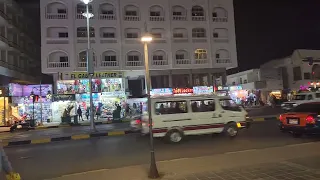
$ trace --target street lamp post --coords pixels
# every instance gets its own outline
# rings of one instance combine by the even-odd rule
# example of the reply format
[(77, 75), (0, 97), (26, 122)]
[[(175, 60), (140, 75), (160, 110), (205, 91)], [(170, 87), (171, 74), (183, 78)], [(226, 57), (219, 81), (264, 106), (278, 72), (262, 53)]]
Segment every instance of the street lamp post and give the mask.
[(152, 41), (152, 37), (150, 35), (146, 35), (141, 38), (141, 40), (144, 45), (144, 52), (145, 68), (146, 88), (147, 94), (147, 98), (148, 104), (147, 102), (148, 108), (148, 114), (149, 124), (150, 144), (150, 151), (151, 159), (149, 173), (149, 178), (154, 179), (159, 178), (159, 174), (157, 169), (157, 165), (156, 165), (154, 148), (153, 137), (153, 124), (151, 112), (151, 105), (150, 94), (151, 84), (149, 67), (149, 63), (148, 44), (149, 43)]
[[(86, 13), (81, 14), (86, 17), (87, 31), (87, 50), (86, 54), (87, 58), (87, 72), (89, 76), (89, 85), (90, 103), (90, 111), (89, 109), (90, 115), (90, 126), (92, 131), (96, 131), (96, 129), (94, 121), (94, 112), (92, 92), (92, 81), (94, 73), (93, 60), (93, 53), (91, 52), (90, 39), (90, 27), (89, 20), (94, 16), (93, 14), (89, 12), (89, 3), (93, 1), (94, 0), (81, 0), (86, 6)], [(89, 58), (92, 57), (92, 59)]]

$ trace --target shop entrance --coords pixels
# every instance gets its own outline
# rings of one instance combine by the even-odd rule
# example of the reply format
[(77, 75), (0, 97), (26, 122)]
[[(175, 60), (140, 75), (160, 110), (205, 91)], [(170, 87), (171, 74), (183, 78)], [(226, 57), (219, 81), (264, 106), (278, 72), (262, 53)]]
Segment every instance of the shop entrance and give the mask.
[(138, 80), (128, 80), (129, 91), (131, 92), (132, 97), (141, 97), (143, 96), (142, 87), (145, 83), (142, 82), (144, 82), (144, 78), (143, 81), (140, 79), (136, 79)]

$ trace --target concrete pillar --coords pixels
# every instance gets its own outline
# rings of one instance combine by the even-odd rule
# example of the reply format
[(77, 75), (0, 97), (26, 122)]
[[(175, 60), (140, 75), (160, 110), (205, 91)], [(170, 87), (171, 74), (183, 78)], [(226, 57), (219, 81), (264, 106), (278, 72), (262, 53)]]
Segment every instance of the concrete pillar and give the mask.
[(212, 86), (213, 84), (212, 77), (212, 73), (208, 73), (207, 78), (208, 82), (208, 86)]
[(54, 75), (53, 73), (53, 94), (57, 94), (57, 82), (59, 79), (59, 73), (55, 73)]
[(226, 85), (226, 80), (227, 82), (226, 76), (226, 72), (223, 72), (222, 75), (222, 85)]
[(189, 74), (189, 76), (190, 86), (193, 87), (193, 75), (191, 71)]
[(172, 81), (174, 80), (172, 80), (173, 76), (172, 78), (172, 73), (173, 72), (169, 71), (169, 79), (168, 77), (169, 81), (169, 87), (171, 87), (172, 89), (173, 83)]

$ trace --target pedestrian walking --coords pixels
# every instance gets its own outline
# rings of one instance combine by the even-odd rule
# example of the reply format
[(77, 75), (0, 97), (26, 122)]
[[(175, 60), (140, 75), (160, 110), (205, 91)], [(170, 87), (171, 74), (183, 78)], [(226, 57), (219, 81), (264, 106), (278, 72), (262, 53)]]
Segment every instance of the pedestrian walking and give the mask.
[(80, 120), (80, 117), (82, 121), (84, 121), (82, 115), (82, 111), (80, 105), (77, 110), (77, 112), (79, 120)]
[(4, 172), (6, 175), (6, 179), (9, 180), (21, 180), (21, 178), (19, 174), (14, 172), (10, 162), (9, 161), (1, 144), (0, 145), (0, 158), (1, 156), (0, 163), (0, 172)]
[(91, 107), (87, 107), (85, 115), (86, 115), (87, 120), (89, 120), (90, 108)]

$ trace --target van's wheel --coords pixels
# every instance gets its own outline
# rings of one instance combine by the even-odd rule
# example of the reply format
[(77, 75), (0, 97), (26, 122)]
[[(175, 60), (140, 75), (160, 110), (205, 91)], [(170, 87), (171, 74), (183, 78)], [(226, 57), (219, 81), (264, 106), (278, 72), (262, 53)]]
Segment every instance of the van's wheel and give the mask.
[(178, 143), (182, 141), (183, 137), (183, 135), (180, 131), (176, 130), (173, 130), (169, 131), (166, 135), (166, 140), (171, 143)]
[(225, 133), (231, 138), (233, 138), (237, 136), (238, 134), (238, 130), (239, 130), (236, 124), (237, 123), (228, 123), (225, 127)]

